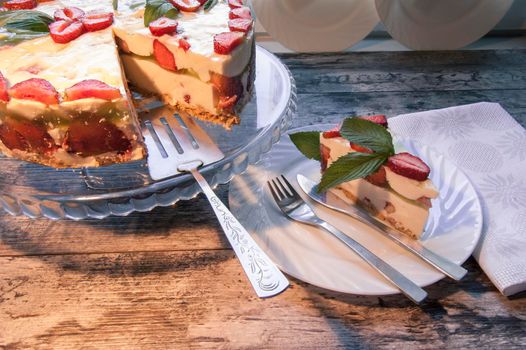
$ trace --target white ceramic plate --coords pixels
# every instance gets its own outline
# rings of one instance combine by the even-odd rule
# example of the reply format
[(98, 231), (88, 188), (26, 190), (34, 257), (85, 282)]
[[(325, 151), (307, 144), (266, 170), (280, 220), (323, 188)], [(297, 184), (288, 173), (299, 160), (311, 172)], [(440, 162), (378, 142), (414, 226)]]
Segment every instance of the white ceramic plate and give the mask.
[[(311, 284), (331, 290), (348, 293), (367, 295), (382, 295), (398, 293), (397, 289), (340, 242), (325, 232), (312, 227), (291, 221), (283, 215), (275, 204), (266, 186), (266, 180), (283, 173), (304, 197), (296, 181), (296, 174), (301, 173), (314, 180), (319, 179), (319, 163), (305, 158), (295, 147), (288, 136), (284, 136), (261, 161), (233, 180), (230, 185), (229, 203), (233, 213), (281, 269), (288, 274)], [(443, 156), (431, 148), (404, 141), (404, 148), (419, 156), (429, 164), (432, 170), (430, 177), (440, 191), (440, 197), (434, 200), (422, 242), (429, 249), (459, 264), (464, 262), (472, 253), (479, 239), (482, 226), (482, 215), (480, 203), (476, 193), (468, 178)], [(427, 286), (441, 279), (444, 275), (368, 227), (344, 215), (322, 207), (310, 201), (318, 215), (343, 231), (389, 263), (420, 286)], [(328, 130), (332, 125), (319, 125), (293, 130)]]
[(421, 50), (444, 50), (457, 49), (467, 45), (477, 40), (487, 33), (501, 20), (512, 5), (513, 0), (439, 0), (375, 0), (379, 17), (392, 37), (409, 48)]
[(252, 0), (251, 5), (258, 19), (269, 34), (277, 41), (291, 50), (302, 52), (335, 51), (341, 51), (362, 40), (366, 35), (370, 33), (379, 21), (373, 0)]

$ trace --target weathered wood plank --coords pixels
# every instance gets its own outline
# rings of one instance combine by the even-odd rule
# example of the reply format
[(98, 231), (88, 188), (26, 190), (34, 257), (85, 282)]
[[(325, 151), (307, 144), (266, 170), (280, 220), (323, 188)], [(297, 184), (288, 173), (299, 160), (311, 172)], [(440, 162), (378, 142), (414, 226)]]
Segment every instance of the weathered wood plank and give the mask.
[(523, 331), (526, 324), (526, 305), (520, 300), (508, 301), (497, 292), (483, 275), (469, 262), (471, 272), (465, 281), (459, 284), (444, 280), (429, 288), (430, 300), (420, 308), (401, 296), (369, 297), (333, 293), (295, 281), (290, 289), (278, 297), (264, 300), (256, 298), (245, 281), (243, 273), (231, 251), (220, 251), (158, 252), (127, 254), (103, 254), (0, 258), (0, 347), (7, 349), (20, 348), (51, 349), (104, 348), (144, 348), (159, 349), (188, 347), (209, 349), (224, 348), (370, 348), (396, 349), (402, 344), (422, 348), (496, 348), (519, 349), (526, 339)]

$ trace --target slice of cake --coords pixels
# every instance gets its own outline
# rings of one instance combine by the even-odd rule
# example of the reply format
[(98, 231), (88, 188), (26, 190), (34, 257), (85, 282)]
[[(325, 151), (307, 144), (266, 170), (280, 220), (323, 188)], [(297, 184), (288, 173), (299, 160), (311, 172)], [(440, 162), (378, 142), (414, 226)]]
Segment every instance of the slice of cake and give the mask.
[[(391, 136), (387, 129), (387, 119), (382, 115), (346, 119), (341, 126), (318, 134), (320, 154), (317, 158), (321, 161), (322, 179), (319, 188), (333, 193), (346, 202), (360, 205), (373, 215), (390, 226), (416, 239), (420, 237), (424, 230), (427, 221), (432, 199), (438, 196), (437, 190), (429, 178), (430, 168), (419, 158), (407, 152), (395, 154)], [(300, 134), (292, 139), (306, 155), (315, 158), (314, 155), (306, 153), (297, 138)]]
[(131, 84), (139, 90), (161, 95), (167, 103), (196, 117), (221, 124), (228, 128), (239, 122), (239, 112), (250, 97), (254, 79), (254, 47), (253, 22), (250, 11), (238, 0), (211, 0), (207, 1), (199, 0), (148, 1), (146, 5), (140, 5), (136, 0), (120, 1), (114, 26), (114, 32), (121, 51), (121, 56), (127, 77)]
[[(20, 32), (5, 26), (0, 51), (0, 150), (6, 155), (55, 167), (96, 166), (144, 158), (145, 152), (136, 115), (129, 96), (112, 33), (113, 12), (110, 2), (87, 0), (82, 2), (82, 8), (64, 6), (68, 1), (43, 2), (35, 9), (29, 10), (29, 5), (23, 10), (8, 11), (1, 13), (13, 27), (20, 22), (28, 26), (39, 26), (50, 31), (32, 40), (15, 40)], [(7, 8), (16, 2), (8, 1), (3, 3)], [(20, 6), (25, 2), (17, 1), (15, 5)]]

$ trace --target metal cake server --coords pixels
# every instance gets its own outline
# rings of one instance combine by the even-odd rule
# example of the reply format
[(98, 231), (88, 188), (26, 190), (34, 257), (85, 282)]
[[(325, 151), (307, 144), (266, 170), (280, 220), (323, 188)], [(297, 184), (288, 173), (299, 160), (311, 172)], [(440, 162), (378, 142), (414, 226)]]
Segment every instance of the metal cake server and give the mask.
[(370, 216), (367, 212), (356, 206), (350, 205), (338, 198), (332, 198), (323, 193), (317, 193), (317, 183), (298, 173), (297, 180), (301, 189), (313, 200), (322, 205), (329, 208), (348, 215), (373, 228), (402, 247), (414, 254), (440, 271), (455, 280), (459, 280), (463, 278), (468, 271), (460, 266), (439, 255), (424, 247), (419, 241), (412, 239), (377, 220)]
[(164, 108), (160, 108), (153, 111), (143, 123), (143, 133), (148, 151), (148, 164), (150, 176), (155, 180), (163, 179), (184, 172), (191, 173), (203, 191), (210, 203), (224, 231), (226, 236), (242, 266), (257, 295), (262, 298), (274, 296), (285, 290), (289, 284), (288, 280), (265, 253), (261, 249), (244, 228), (215, 194), (203, 176), (198, 172), (199, 167), (221, 160), (225, 156), (212, 140), (192, 118), (182, 113), (176, 115)]

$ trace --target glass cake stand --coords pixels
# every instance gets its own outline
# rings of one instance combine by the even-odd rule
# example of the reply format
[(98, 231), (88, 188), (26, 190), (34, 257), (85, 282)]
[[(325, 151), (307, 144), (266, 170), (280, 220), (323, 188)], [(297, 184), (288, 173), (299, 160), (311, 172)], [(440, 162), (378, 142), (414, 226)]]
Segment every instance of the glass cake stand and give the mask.
[[(193, 198), (200, 192), (200, 188), (189, 174), (182, 174), (158, 181), (152, 180), (149, 175), (146, 160), (95, 168), (67, 169), (57, 169), (6, 157), (0, 154), (0, 205), (12, 215), (24, 215), (34, 218), (43, 216), (53, 219), (71, 218), (69, 219), (102, 218), (111, 215), (125, 216), (134, 211), (149, 211), (158, 206), (169, 206), (179, 201)], [(236, 175), (245, 171), (248, 165), (256, 163), (264, 153), (269, 151), (287, 129), (296, 110), (296, 90), (294, 80), (289, 71), (276, 56), (257, 46), (256, 53), (256, 71), (255, 92), (241, 114), (241, 124), (234, 127), (229, 131), (220, 126), (198, 121), (200, 125), (211, 137), (223, 152), (225, 156), (222, 160), (204, 167), (200, 170), (212, 187), (227, 183)]]

